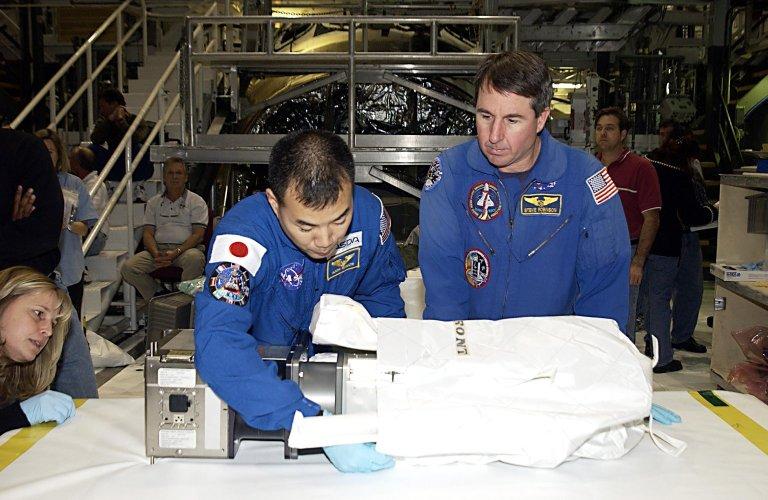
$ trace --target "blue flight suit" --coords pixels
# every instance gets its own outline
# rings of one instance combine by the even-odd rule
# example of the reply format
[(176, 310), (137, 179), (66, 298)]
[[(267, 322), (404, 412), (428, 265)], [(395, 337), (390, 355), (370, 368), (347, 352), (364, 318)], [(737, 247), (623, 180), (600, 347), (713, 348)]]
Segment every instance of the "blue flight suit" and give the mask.
[(419, 260), (426, 291), (425, 319), (449, 320), (470, 319), (496, 319), (531, 316), (579, 315), (614, 319), (624, 332), (628, 315), (630, 246), (627, 227), (617, 190), (601, 164), (591, 155), (558, 142), (545, 130), (540, 133), (541, 149), (536, 162), (527, 174), (503, 174), (485, 158), (476, 139), (446, 150), (433, 162), (423, 189), (420, 206), (420, 236)]
[(308, 329), (314, 307), (324, 293), (348, 296), (360, 302), (373, 317), (405, 317), (404, 306), (398, 286), (405, 278), (405, 270), (394, 240), (390, 235), (390, 219), (380, 199), (362, 187), (355, 186), (353, 196), (353, 217), (347, 236), (339, 245), (335, 256), (323, 262), (312, 260), (299, 250), (283, 231), (265, 195), (260, 193), (244, 199), (230, 210), (216, 227), (209, 252), (203, 290), (196, 295), (195, 362), (200, 375), (221, 398), (236, 410), (250, 426), (265, 430), (290, 429), (295, 410), (309, 417), (318, 414), (320, 406), (303, 397), (297, 383), (279, 379), (275, 363), (263, 361), (256, 349), (261, 345), (292, 345), (300, 332)]

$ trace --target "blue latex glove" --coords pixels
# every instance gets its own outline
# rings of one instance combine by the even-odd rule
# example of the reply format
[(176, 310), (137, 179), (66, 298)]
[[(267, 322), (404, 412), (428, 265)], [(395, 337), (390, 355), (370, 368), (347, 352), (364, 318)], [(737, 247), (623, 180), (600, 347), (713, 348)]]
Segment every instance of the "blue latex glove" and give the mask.
[(653, 403), (651, 410), (651, 417), (657, 422), (663, 425), (669, 425), (682, 422), (682, 420), (680, 416), (674, 412), (660, 405)]
[(390, 456), (379, 453), (375, 449), (375, 443), (365, 443), (361, 444), (339, 445), (325, 447), (324, 452), (333, 465), (341, 472), (348, 473), (358, 472), (367, 473), (390, 468), (395, 465), (394, 459)]
[(32, 397), (20, 403), (21, 408), (32, 426), (44, 422), (51, 421), (55, 421), (60, 424), (64, 422), (75, 414), (75, 408), (74, 401), (69, 395), (54, 391), (49, 390)]

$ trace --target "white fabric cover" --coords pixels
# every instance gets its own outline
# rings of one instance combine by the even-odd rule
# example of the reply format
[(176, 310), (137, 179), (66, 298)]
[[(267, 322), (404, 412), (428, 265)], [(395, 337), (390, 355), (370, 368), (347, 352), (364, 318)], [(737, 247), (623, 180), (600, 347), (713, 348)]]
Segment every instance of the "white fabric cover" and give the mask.
[(459, 323), (397, 319), (378, 319), (378, 451), (398, 457), (432, 457), (431, 462), (463, 461), (477, 463), (497, 460), (526, 466), (553, 467), (572, 457), (611, 459), (621, 457), (639, 442), (643, 434), (642, 420), (651, 411), (651, 364), (620, 331), (613, 320), (568, 316), (545, 318), (518, 318), (499, 321), (467, 321)]
[(651, 364), (621, 332), (613, 320), (573, 316), (527, 318), (487, 321), (446, 322), (383, 318), (371, 319), (363, 307), (348, 298), (324, 295), (315, 310), (311, 328), (316, 343), (377, 351), (377, 450), (394, 456), (429, 463), (484, 463), (497, 460), (515, 464), (551, 468), (567, 460), (579, 457), (609, 459), (621, 457), (639, 442), (644, 432), (643, 419), (649, 415), (651, 402)]
[(377, 346), (377, 327), (374, 321), (363, 306), (349, 297), (330, 294), (323, 294), (320, 300), (314, 307), (309, 329), (312, 334), (312, 342), (318, 345), (335, 345), (360, 350), (375, 351)]
[(113, 343), (90, 330), (86, 330), (86, 337), (89, 347), (92, 361), (94, 368), (101, 368), (125, 366), (135, 362), (132, 357)]
[(400, 285), (400, 293), (403, 300), (406, 317), (410, 319), (422, 319), (425, 306), (425, 289), (420, 269), (416, 269), (408, 270), (406, 279)]

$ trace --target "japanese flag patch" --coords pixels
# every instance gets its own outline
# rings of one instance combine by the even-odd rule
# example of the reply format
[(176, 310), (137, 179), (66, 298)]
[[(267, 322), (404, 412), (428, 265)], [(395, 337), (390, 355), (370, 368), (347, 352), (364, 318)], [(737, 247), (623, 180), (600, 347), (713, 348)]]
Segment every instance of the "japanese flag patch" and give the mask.
[(586, 179), (586, 183), (591, 193), (596, 204), (600, 205), (613, 197), (613, 196), (619, 192), (605, 167), (593, 175)]
[(251, 276), (255, 276), (261, 265), (262, 259), (266, 253), (267, 249), (254, 240), (240, 235), (230, 234), (222, 234), (215, 237), (211, 253), (210, 263), (225, 262), (237, 264), (247, 270)]

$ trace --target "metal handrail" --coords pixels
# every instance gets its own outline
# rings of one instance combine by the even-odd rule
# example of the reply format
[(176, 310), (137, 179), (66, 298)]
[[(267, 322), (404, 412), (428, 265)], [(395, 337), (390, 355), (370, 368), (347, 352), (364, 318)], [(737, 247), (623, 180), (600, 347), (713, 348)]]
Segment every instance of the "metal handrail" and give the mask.
[[(134, 33), (140, 25), (143, 29), (143, 54), (145, 58), (148, 51), (147, 45), (146, 6), (144, 0), (141, 0), (141, 18), (129, 31), (127, 35), (122, 36), (122, 13), (131, 4), (132, 0), (125, 0), (89, 37), (83, 45), (78, 49), (37, 94), (33, 97), (27, 105), (11, 123), (10, 128), (16, 128), (21, 124), (47, 94), (49, 98), (49, 105), (51, 121), (47, 128), (55, 128), (59, 120), (64, 117), (67, 113), (56, 113), (55, 86), (63, 77), (85, 53), (87, 61), (86, 69), (88, 73), (85, 85), (88, 95), (88, 128), (93, 125), (93, 80), (107, 64), (101, 64), (97, 72), (92, 71), (92, 48), (96, 41), (109, 27), (112, 23), (116, 24), (117, 41), (115, 49), (110, 53), (109, 60), (117, 53), (118, 61), (118, 88), (122, 89), (123, 82), (122, 59), (122, 50), (130, 36)], [(68, 112), (83, 92), (82, 86), (64, 106)]]
[[(738, 157), (740, 163), (739, 166), (744, 166), (744, 160), (738, 138), (735, 131), (735, 128), (731, 119), (730, 114), (727, 103), (723, 94), (722, 89), (718, 86), (717, 90), (720, 97), (722, 106), (727, 119), (727, 129), (729, 133), (730, 131), (730, 136), (734, 143)], [(723, 138), (725, 143), (725, 137), (723, 133)], [(721, 134), (723, 131), (721, 128)], [(729, 155), (729, 161), (730, 159), (730, 153)], [(727, 147), (727, 143), (725, 146)]]
[[(177, 51), (164, 71), (161, 77), (148, 95), (147, 99), (144, 104), (137, 113), (132, 123), (118, 145), (101, 171), (94, 186), (89, 193), (92, 198), (101, 183), (105, 181), (110, 172), (130, 141), (133, 134), (156, 99), (170, 75), (175, 69), (180, 58), (180, 51)], [(202, 25), (192, 33), (192, 39), (196, 39), (203, 30)], [(207, 12), (213, 12), (217, 7), (217, 2), (213, 2)], [(129, 167), (126, 163), (126, 171)]]
[[(171, 74), (176, 70), (180, 57), (180, 51), (177, 51), (148, 96), (146, 101), (138, 112), (122, 139), (103, 168), (89, 194), (92, 198), (102, 184), (121, 155), (125, 154), (125, 174), (115, 189), (106, 206), (104, 211), (90, 231), (82, 247), (84, 255), (90, 249), (95, 239), (124, 192), (127, 190), (126, 202), (127, 216), (127, 250), (129, 258), (133, 256), (135, 246), (133, 242), (134, 225), (133, 216), (132, 183), (133, 166), (140, 162), (149, 149), (152, 142), (163, 129), (180, 102), (180, 92), (175, 96), (144, 142), (137, 155), (132, 156), (132, 136), (153, 104), (158, 98)], [(136, 330), (137, 324), (135, 288), (130, 287), (128, 291), (128, 297), (130, 328)], [(201, 25), (192, 33), (192, 40), (196, 39), (204, 30)], [(217, 8), (217, 3), (213, 2), (205, 15), (211, 15)], [(215, 39), (206, 46), (206, 51), (213, 46)], [(198, 64), (194, 69), (196, 73), (201, 69), (202, 65)]]

